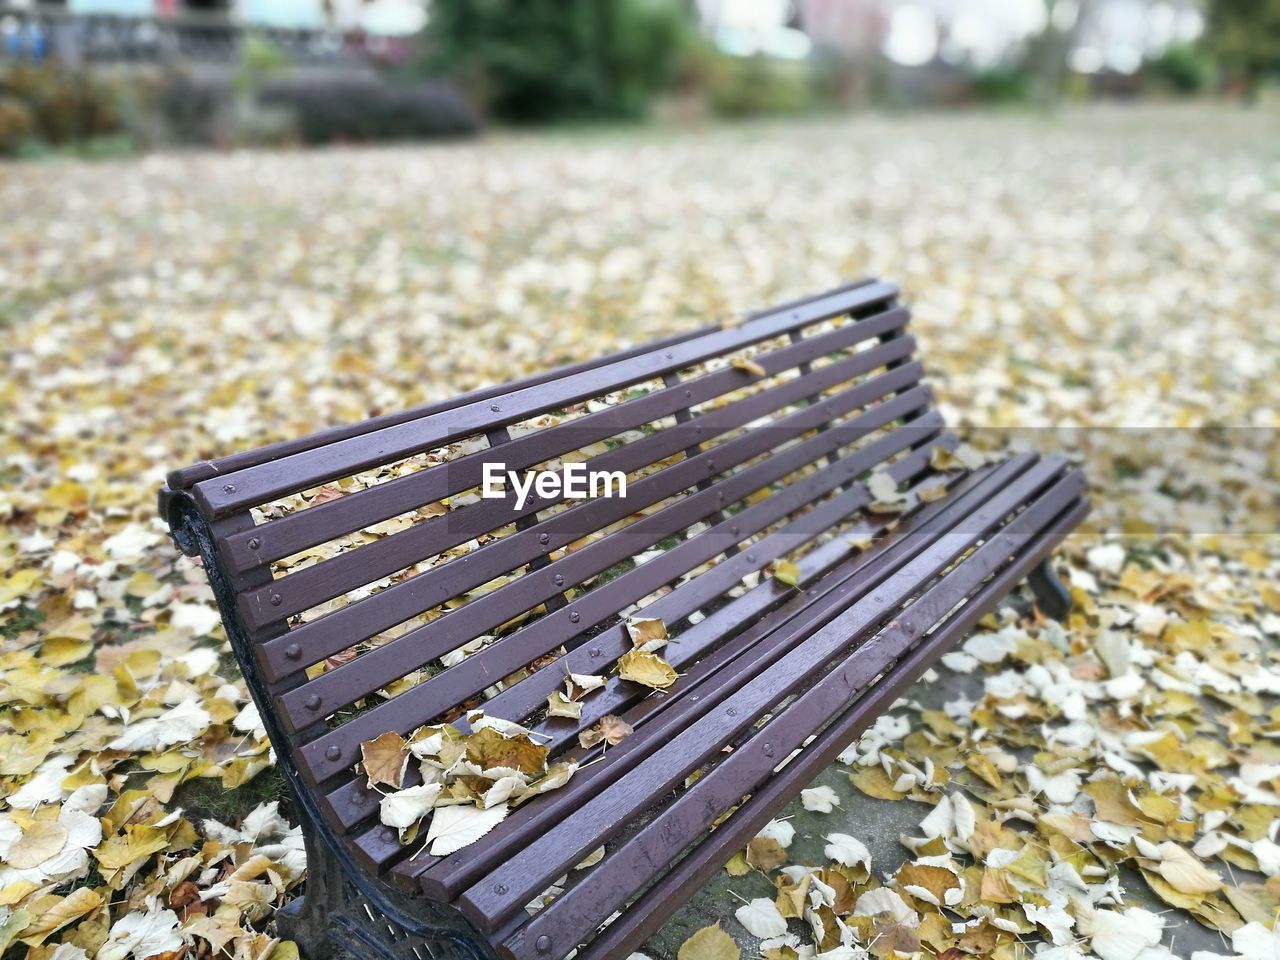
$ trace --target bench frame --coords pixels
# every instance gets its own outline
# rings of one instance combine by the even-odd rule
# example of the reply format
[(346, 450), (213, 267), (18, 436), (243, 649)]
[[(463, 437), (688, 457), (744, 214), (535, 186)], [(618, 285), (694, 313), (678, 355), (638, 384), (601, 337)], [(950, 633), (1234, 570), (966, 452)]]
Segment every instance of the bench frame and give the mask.
[[(253, 526), (246, 512), (213, 518), (191, 490), (201, 481), (455, 407), (553, 381), (607, 363), (661, 349), (718, 330), (712, 325), (628, 351), (432, 405), (175, 471), (159, 495), (160, 512), (182, 552), (202, 559), (232, 647), (271, 740), (303, 828), (308, 866), (305, 894), (276, 913), (279, 935), (297, 941), (308, 960), (319, 960), (338, 952), (400, 960), (497, 960), (501, 955), (455, 906), (420, 895), (411, 896), (367, 870), (327, 822), (316, 793), (286, 745), (294, 739), (280, 722), (254, 647), (264, 638), (246, 625), (239, 601), (244, 592), (270, 582), (269, 566), (238, 574), (225, 563), (219, 544)], [(1061, 620), (1069, 614), (1071, 597), (1049, 566), (1049, 554), (1088, 510), (1084, 499), (1067, 515), (1058, 518), (938, 629), (904, 653), (851, 707), (817, 736), (782, 777), (775, 777), (746, 803), (726, 829), (741, 846), (866, 727), (1024, 577), (1042, 614)], [(589, 956), (623, 956), (657, 928), (668, 911), (628, 911), (592, 941)], [(641, 895), (643, 901), (671, 905), (682, 901), (690, 886), (703, 884), (721, 865), (695, 853)], [(869, 280), (751, 316), (764, 316), (867, 285)], [(511, 924), (493, 940), (512, 933)], [(536, 952), (546, 953), (540, 939)]]

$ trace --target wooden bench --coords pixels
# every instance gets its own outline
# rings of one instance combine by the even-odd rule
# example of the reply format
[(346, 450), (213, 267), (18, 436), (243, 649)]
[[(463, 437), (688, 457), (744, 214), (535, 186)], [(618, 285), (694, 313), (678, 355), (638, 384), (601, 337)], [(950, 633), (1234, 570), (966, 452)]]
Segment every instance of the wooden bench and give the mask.
[[(584, 960), (626, 957), (943, 653), (1028, 575), (1041, 612), (1062, 619), (1070, 601), (1045, 559), (1088, 510), (1083, 477), (1060, 458), (1024, 454), (966, 471), (947, 464), (957, 445), (932, 405), (895, 286), (868, 280), (751, 316), (441, 403), (172, 472), (159, 504), (180, 548), (201, 558), (309, 840), (306, 895), (280, 913), (279, 928), (313, 958), (343, 949), (357, 956), (555, 960), (577, 949)], [(447, 721), (466, 733), (468, 709), (528, 726), (551, 757), (580, 763), (567, 784), (521, 803), (482, 839), (438, 858), (379, 821), (379, 796), (358, 768), (363, 741)], [(486, 460), (520, 470), (575, 460), (628, 475), (627, 495), (577, 501), (477, 497)], [(660, 693), (611, 672), (632, 645), (626, 614), (663, 621), (674, 640), (660, 651), (680, 677)], [(583, 698), (580, 720), (545, 715), (548, 699), (569, 672), (608, 676), (607, 685)], [(634, 728), (617, 746), (582, 747), (577, 736), (610, 714)], [(562, 888), (535, 913), (525, 908), (552, 887)], [(602, 846), (602, 860), (574, 869)]]

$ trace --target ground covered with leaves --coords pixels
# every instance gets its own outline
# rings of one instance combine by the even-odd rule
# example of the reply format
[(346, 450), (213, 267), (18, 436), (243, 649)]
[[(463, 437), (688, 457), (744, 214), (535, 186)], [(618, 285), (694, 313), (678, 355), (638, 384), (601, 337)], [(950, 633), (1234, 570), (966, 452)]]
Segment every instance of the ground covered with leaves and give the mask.
[[(1254, 112), (1129, 110), (1042, 119), (973, 117), (494, 140), (467, 146), (295, 153), (173, 155), (122, 163), (0, 167), (0, 320), (5, 376), (0, 383), (0, 950), (36, 958), (291, 957), (296, 948), (275, 938), (271, 914), (301, 888), (306, 862), (262, 729), (227, 650), (204, 573), (173, 550), (154, 514), (154, 493), (169, 467), (461, 392), (873, 273), (902, 284), (944, 412), (981, 447), (1037, 443), (1074, 450), (1086, 463), (1097, 508), (1089, 530), (1062, 550), (1077, 609), (1064, 628), (1010, 610), (985, 624), (947, 663), (974, 680), (971, 697), (899, 707), (847, 753), (838, 769), (862, 793), (922, 805), (894, 870), (866, 856), (873, 822), (804, 838), (781, 819), (728, 867), (750, 895), (735, 914), (671, 949), (684, 960), (732, 959), (744, 946), (771, 958), (924, 955), (1155, 960), (1179, 951), (1160, 912), (1133, 904), (1134, 887), (1223, 934), (1223, 956), (1280, 956), (1274, 925), (1280, 903), (1280, 545), (1275, 537), (1280, 335), (1280, 117)], [(820, 785), (801, 802), (811, 812), (835, 807)]]

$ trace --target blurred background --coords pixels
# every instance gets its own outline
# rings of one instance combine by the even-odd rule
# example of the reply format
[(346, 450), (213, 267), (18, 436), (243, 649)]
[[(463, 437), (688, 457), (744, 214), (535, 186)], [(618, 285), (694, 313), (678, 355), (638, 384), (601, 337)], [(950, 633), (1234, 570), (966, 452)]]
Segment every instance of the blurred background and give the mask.
[(714, 118), (998, 105), (1046, 110), (1063, 103), (1211, 97), (1255, 104), (1280, 69), (1280, 0), (73, 0), (71, 0), (0, 1), (0, 155), (37, 156), (53, 151), (100, 155), (177, 146), (264, 146), (472, 135), (492, 126), (649, 121), (695, 123)]

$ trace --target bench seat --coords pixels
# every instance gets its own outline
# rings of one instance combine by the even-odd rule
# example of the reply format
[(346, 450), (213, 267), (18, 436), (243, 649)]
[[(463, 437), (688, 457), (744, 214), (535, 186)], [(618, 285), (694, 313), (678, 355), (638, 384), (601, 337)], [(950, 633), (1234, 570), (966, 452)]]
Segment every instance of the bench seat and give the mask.
[[(894, 286), (868, 280), (745, 318), (452, 401), (174, 471), (159, 500), (180, 547), (203, 557), (233, 645), (280, 760), (310, 844), (307, 893), (278, 919), (310, 958), (341, 948), (358, 955), (553, 960), (570, 954), (602, 960), (626, 957), (987, 611), (1028, 575), (1042, 611), (1062, 618), (1068, 603), (1045, 560), (1088, 510), (1083, 477), (1060, 457), (1023, 454), (965, 471), (950, 454), (958, 445), (934, 410)], [(433, 856), (379, 821), (379, 793), (358, 766), (362, 744), (392, 730), (406, 736), (425, 724), (447, 722), (467, 733), (472, 710), (526, 726), (554, 760), (578, 764), (567, 784), (521, 803), (488, 833), (450, 855)], [(486, 461), (514, 469), (560, 470), (571, 461), (627, 475), (627, 495), (575, 501), (553, 496), (477, 496)], [(679, 677), (660, 692), (616, 675), (617, 660), (633, 648), (627, 617), (660, 619), (673, 638), (660, 652)], [(576, 719), (547, 715), (547, 700), (569, 673), (606, 676)], [(583, 746), (578, 735), (608, 716), (621, 718), (633, 731), (614, 746)], [(403, 786), (422, 782), (412, 763)]]

